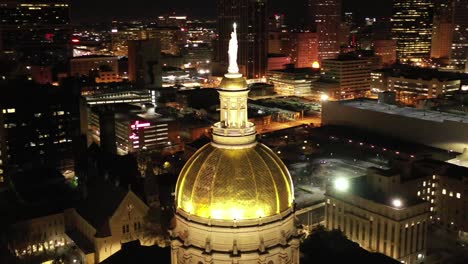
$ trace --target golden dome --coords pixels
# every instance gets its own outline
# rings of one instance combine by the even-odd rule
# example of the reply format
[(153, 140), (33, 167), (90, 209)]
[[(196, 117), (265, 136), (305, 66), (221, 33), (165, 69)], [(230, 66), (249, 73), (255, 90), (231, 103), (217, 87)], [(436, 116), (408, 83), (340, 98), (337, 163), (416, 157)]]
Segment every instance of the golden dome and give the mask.
[(231, 220), (251, 219), (276, 215), (291, 207), (294, 198), (292, 181), (288, 170), (279, 157), (270, 149), (262, 144), (258, 143), (251, 147), (245, 148), (220, 148), (207, 144), (196, 152), (185, 165), (180, 174), (176, 187), (176, 207), (190, 214), (205, 218)]
[(229, 76), (231, 75), (227, 74), (227, 76), (223, 78), (219, 86), (221, 90), (229, 90), (233, 91), (240, 90), (244, 90), (248, 89), (248, 85), (245, 79), (239, 74), (230, 74), (234, 76), (230, 77)]

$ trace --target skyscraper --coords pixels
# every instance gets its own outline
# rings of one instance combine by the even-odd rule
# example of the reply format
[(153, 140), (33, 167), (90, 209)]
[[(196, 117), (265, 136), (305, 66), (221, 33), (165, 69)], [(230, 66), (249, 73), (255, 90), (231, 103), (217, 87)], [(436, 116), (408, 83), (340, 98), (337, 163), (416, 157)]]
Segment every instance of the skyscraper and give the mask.
[(325, 59), (332, 59), (336, 58), (340, 51), (339, 35), (341, 20), (341, 9), (342, 7), (341, 0), (310, 0), (308, 5), (312, 13), (312, 19), (315, 21), (318, 38), (318, 46), (319, 60), (321, 61)]
[(290, 56), (292, 61), (295, 65), (296, 68), (312, 67), (312, 64), (318, 60), (318, 47), (317, 34), (312, 32), (291, 32), (282, 34), (288, 34), (287, 41), (282, 41), (282, 52), (286, 55)]
[(433, 26), (432, 39), (431, 54), (431, 58), (442, 58), (447, 59), (450, 57), (452, 44), (454, 27), (453, 22), (453, 0), (436, 0), (434, 3), (434, 15)]
[(79, 104), (80, 92), (78, 86), (66, 85), (59, 87), (48, 85), (40, 85), (30, 81), (14, 80), (1, 80), (0, 86), (0, 185), (2, 185), (5, 176), (11, 177), (21, 170), (44, 168), (54, 168), (60, 171), (73, 170), (74, 164), (74, 144), (79, 144), (77, 140), (80, 133)]
[(71, 54), (71, 45), (70, 7), (67, 1), (63, 0), (37, 1), (25, 1), (13, 0), (0, 2), (0, 31), (3, 49), (16, 52), (18, 57), (19, 61), (39, 65), (47, 65), (66, 60)]
[(433, 18), (433, 4), (431, 0), (393, 0), (392, 31), (393, 39), (397, 40), (397, 58), (402, 61), (414, 61), (429, 58), (431, 47), (432, 26)]
[(129, 76), (129, 80), (135, 83), (138, 88), (155, 88), (162, 87), (162, 75), (161, 54), (161, 42), (157, 39), (149, 39), (145, 40), (133, 40), (128, 42), (128, 54)]
[(232, 25), (235, 21), (238, 25), (237, 31), (238, 33), (239, 47), (238, 62), (241, 70), (247, 78), (260, 78), (264, 76), (267, 68), (267, 39), (268, 29), (267, 0), (218, 0), (218, 39), (215, 59), (220, 63), (227, 64), (228, 60), (228, 56), (227, 49), (232, 29)]
[(450, 55), (451, 62), (456, 68), (468, 70), (468, 0), (453, 0), (453, 18), (454, 32), (451, 53), (451, 57)]

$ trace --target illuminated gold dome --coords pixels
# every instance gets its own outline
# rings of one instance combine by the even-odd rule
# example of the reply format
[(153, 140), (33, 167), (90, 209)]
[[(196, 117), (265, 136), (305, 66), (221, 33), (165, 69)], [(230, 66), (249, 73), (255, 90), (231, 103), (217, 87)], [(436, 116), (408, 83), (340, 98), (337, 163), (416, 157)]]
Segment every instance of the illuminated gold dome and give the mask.
[(177, 208), (190, 214), (205, 218), (231, 220), (251, 219), (276, 215), (286, 210), (292, 206), (294, 196), (292, 182), (288, 169), (276, 154), (263, 144), (258, 143), (253, 146), (245, 148), (220, 148), (207, 144), (195, 153), (186, 164), (180, 173), (176, 188), (176, 200)]

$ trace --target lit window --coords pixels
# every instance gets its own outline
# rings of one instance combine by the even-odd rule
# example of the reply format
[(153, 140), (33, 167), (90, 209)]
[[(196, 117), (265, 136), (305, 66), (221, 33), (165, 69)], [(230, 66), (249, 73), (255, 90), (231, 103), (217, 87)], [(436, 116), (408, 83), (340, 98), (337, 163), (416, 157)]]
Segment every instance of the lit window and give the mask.
[(450, 192), (449, 195), (451, 197), (453, 197), (453, 192)]
[(445, 196), (446, 192), (446, 189), (443, 189), (442, 191), (442, 195), (443, 193)]
[(435, 179), (436, 177), (434, 174), (432, 178)]
[(423, 187), (427, 186), (426, 185), (426, 181), (423, 182)]
[(421, 192), (419, 191), (418, 190), (417, 195), (420, 196)]
[(433, 211), (435, 209), (432, 207), (430, 207), (430, 211)]
[(456, 193), (456, 198), (460, 199), (461, 198), (461, 194), (460, 193)]
[(7, 109), (7, 113), (15, 113), (15, 109), (13, 108), (9, 108), (11, 109)]

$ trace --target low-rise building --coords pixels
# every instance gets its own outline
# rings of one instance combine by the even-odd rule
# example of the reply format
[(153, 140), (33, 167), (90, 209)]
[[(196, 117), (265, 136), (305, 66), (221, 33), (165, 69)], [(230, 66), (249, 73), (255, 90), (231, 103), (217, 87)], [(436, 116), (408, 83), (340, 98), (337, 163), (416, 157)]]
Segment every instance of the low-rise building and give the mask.
[(344, 125), (366, 130), (406, 141), (413, 142), (437, 148), (462, 153), (468, 144), (468, 140), (466, 136), (468, 133), (468, 117), (461, 115), (404, 107), (384, 103), (380, 103), (376, 100), (365, 99), (340, 101), (330, 101), (322, 104), (322, 123), (325, 125)]
[(68, 237), (65, 231), (65, 221), (63, 212), (58, 212), (49, 215), (41, 216), (21, 221), (11, 226), (9, 230), (10, 235), (9, 240), (9, 247), (13, 250), (15, 255), (21, 258), (25, 258), (27, 256), (35, 256), (46, 255), (74, 242)]
[(318, 80), (319, 76), (318, 70), (310, 68), (285, 68), (287, 69), (268, 71), (267, 74), (267, 80), (275, 86), (275, 91), (280, 95), (285, 95), (292, 96), (290, 95), (301, 96), (310, 95), (311, 91), (312, 83), (317, 80)]
[(371, 63), (366, 59), (361, 59), (354, 56), (347, 55), (343, 55), (335, 59), (331, 59), (323, 60), (322, 65), (322, 78), (326, 80), (339, 82), (341, 93), (341, 98), (349, 98), (360, 97), (366, 94), (370, 89), (370, 81)]
[(92, 55), (88, 56), (75, 57), (70, 60), (70, 76), (85, 76), (94, 77), (97, 83), (119, 82), (123, 79), (119, 76), (118, 65), (118, 57), (110, 56), (101, 56)]
[(76, 243), (78, 247), (84, 251), (86, 258), (86, 263), (99, 263), (120, 250), (122, 243), (138, 240), (144, 244), (144, 219), (149, 209), (147, 205), (137, 196), (131, 190), (125, 191), (108, 185), (97, 192), (91, 193), (88, 198), (75, 208), (65, 210), (65, 228), (70, 238)]
[(127, 105), (115, 105), (111, 113), (107, 108), (98, 107), (89, 109), (88, 134), (89, 139), (99, 144), (105, 149), (114, 152), (110, 148), (115, 149), (119, 153), (123, 154), (140, 151), (161, 150), (178, 144), (180, 140), (178, 123), (173, 119), (164, 116), (155, 112), (154, 108), (144, 109)]
[(374, 169), (368, 175), (347, 180), (338, 178), (334, 187), (329, 188), (326, 193), (325, 221), (327, 229), (340, 229), (350, 239), (358, 243), (362, 247), (370, 251), (379, 252), (405, 263), (423, 263), (426, 256), (426, 247), (427, 229), (429, 222), (430, 205), (416, 196), (405, 192), (405, 188), (399, 188), (405, 184), (400, 180), (400, 174), (389, 171)]
[(405, 103), (413, 103), (419, 99), (433, 98), (449, 94), (452, 94), (460, 90), (461, 84), (461, 77), (458, 73), (442, 72), (437, 70), (403, 66), (395, 66), (395, 67), (372, 71), (371, 76), (371, 88), (376, 91), (384, 91), (388, 90), (397, 92), (397, 99)]

